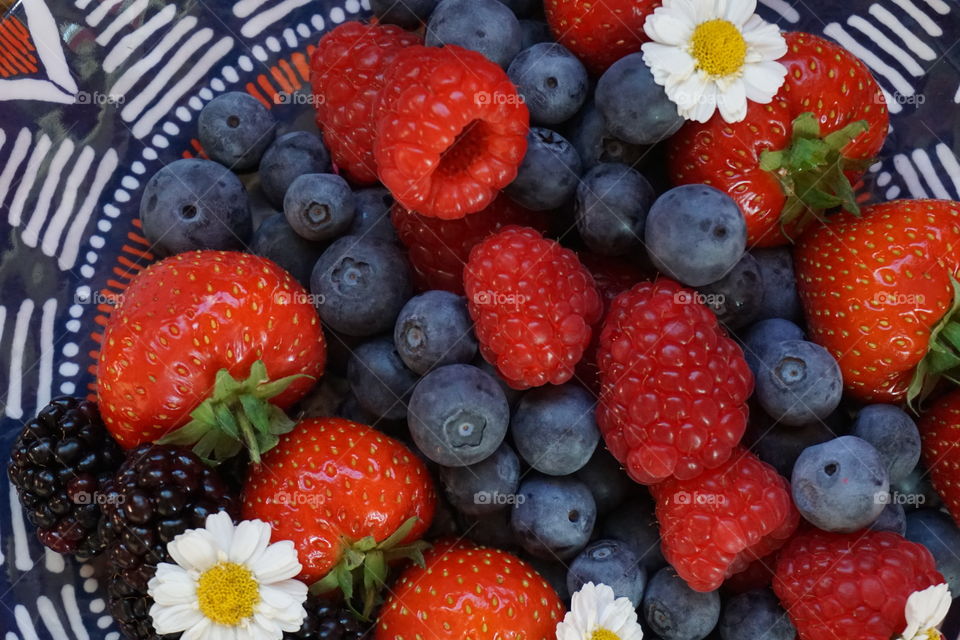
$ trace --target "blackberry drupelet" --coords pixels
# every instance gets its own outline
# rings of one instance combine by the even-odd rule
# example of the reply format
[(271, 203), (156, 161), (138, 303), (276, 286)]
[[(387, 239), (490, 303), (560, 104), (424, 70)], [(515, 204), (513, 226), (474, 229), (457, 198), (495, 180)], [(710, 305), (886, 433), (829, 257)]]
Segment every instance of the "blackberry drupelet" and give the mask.
[(284, 633), (283, 640), (367, 640), (373, 637), (373, 630), (370, 625), (359, 620), (344, 606), (338, 603), (311, 595), (304, 605), (307, 612), (307, 616), (300, 630), (294, 633)]
[(101, 516), (102, 485), (113, 475), (123, 458), (122, 450), (109, 434), (103, 424), (95, 403), (71, 397), (58, 397), (42, 409), (36, 417), (25, 424), (13, 447), (8, 472), (11, 483), (17, 488), (22, 506), (30, 522), (37, 527), (37, 536), (43, 544), (55, 551), (85, 558), (92, 557), (104, 549), (97, 532)]
[(153, 602), (147, 593), (147, 585), (159, 562), (172, 562), (166, 548), (168, 542), (187, 529), (203, 527), (208, 515), (224, 510), (236, 517), (238, 511), (236, 497), (216, 470), (207, 466), (187, 448), (150, 444), (144, 444), (130, 451), (107, 490), (107, 505), (101, 534), (108, 544), (107, 559), (112, 572), (108, 585), (110, 611), (124, 635), (131, 640), (167, 640), (175, 636), (157, 636), (148, 613)]

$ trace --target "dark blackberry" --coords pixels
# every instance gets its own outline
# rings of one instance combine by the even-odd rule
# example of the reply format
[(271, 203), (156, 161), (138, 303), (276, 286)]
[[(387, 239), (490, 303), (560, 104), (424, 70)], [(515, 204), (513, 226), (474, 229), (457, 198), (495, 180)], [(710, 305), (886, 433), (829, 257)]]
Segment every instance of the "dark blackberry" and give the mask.
[(59, 397), (42, 409), (35, 418), (26, 423), (13, 446), (8, 472), (11, 483), (17, 488), (21, 504), (29, 521), (37, 528), (37, 536), (44, 545), (60, 553), (74, 554), (82, 558), (92, 557), (104, 549), (97, 533), (102, 511), (102, 484), (113, 475), (123, 458), (122, 450), (106, 430), (94, 403), (71, 397)]
[(108, 582), (109, 609), (123, 634), (132, 640), (167, 640), (177, 636), (159, 636), (154, 632), (149, 612), (152, 601), (147, 593), (147, 586), (159, 562), (172, 562), (165, 545), (176, 536), (188, 529), (203, 527), (208, 515), (224, 510), (237, 517), (237, 499), (217, 471), (207, 466), (187, 448), (146, 444), (131, 450), (107, 489), (107, 506), (101, 534), (108, 544), (107, 558), (112, 574)]
[(307, 616), (300, 630), (294, 633), (284, 633), (284, 640), (363, 640), (374, 637), (371, 625), (361, 622), (344, 605), (310, 595), (304, 606), (307, 612)]

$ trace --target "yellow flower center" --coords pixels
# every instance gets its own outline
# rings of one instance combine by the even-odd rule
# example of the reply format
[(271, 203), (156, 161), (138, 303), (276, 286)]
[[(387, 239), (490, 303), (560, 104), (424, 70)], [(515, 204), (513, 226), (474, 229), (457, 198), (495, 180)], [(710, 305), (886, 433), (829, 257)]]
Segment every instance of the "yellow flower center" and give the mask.
[(599, 628), (594, 630), (589, 640), (621, 640), (619, 636), (615, 633), (607, 629)]
[(917, 638), (921, 640), (942, 640), (944, 636), (941, 633), (938, 629), (934, 628), (929, 628), (919, 632)]
[(733, 23), (722, 19), (714, 19), (701, 24), (696, 28), (692, 37), (692, 55), (696, 61), (699, 68), (714, 76), (724, 76), (732, 74), (739, 70), (743, 65), (746, 57), (747, 47), (746, 41)]
[(245, 619), (253, 616), (255, 606), (259, 600), (259, 591), (258, 584), (249, 570), (241, 565), (229, 562), (221, 562), (204, 572), (198, 580), (197, 595), (200, 610), (207, 618), (222, 625), (235, 626)]

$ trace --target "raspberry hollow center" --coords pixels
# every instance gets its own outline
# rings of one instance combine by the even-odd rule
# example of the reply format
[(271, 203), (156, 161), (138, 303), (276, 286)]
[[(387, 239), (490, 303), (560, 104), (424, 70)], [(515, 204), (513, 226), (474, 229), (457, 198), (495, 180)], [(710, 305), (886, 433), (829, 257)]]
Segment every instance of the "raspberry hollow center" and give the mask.
[(590, 640), (621, 640), (619, 636), (615, 633), (607, 629), (602, 628), (598, 628), (591, 633)]
[(451, 146), (442, 152), (438, 170), (440, 176), (454, 176), (467, 172), (472, 162), (486, 152), (488, 131), (488, 126), (483, 121), (475, 120), (467, 125), (458, 135)]
[(249, 569), (239, 564), (228, 562), (221, 562), (204, 572), (198, 579), (197, 594), (199, 609), (207, 618), (219, 624), (230, 626), (236, 626), (242, 621), (253, 616), (255, 606), (259, 600), (259, 591), (258, 584)]
[(741, 69), (746, 59), (747, 45), (745, 40), (735, 25), (729, 21), (721, 19), (714, 19), (701, 24), (695, 29), (691, 41), (691, 54), (696, 61), (698, 67), (713, 76), (726, 76), (734, 73)]

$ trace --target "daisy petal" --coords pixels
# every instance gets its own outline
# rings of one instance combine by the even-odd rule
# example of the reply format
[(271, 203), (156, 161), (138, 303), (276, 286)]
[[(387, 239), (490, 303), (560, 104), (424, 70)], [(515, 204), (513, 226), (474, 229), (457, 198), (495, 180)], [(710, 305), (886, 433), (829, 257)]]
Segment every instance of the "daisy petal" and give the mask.
[(163, 577), (154, 577), (148, 584), (148, 593), (158, 604), (167, 605), (174, 605), (196, 602), (196, 583), (186, 572), (182, 571), (178, 574), (169, 572)]
[(755, 15), (746, 24), (743, 29), (742, 34), (748, 46), (748, 55), (747, 62), (763, 60), (777, 60), (786, 54), (788, 49), (785, 38), (778, 27), (774, 24), (763, 21), (760, 17)]
[(228, 549), (234, 536), (235, 528), (232, 519), (226, 511), (220, 511), (207, 517), (204, 528), (211, 533), (218, 546), (222, 549)]
[(218, 562), (218, 553), (219, 549), (213, 536), (206, 529), (187, 530), (188, 531), (175, 537), (168, 545), (168, 551), (177, 564), (186, 569), (191, 569), (201, 572), (209, 568)]
[(745, 87), (745, 95), (750, 101), (767, 104), (776, 96), (782, 86), (787, 73), (786, 67), (780, 63), (769, 61), (745, 66), (742, 80)]
[(156, 632), (161, 635), (183, 631), (201, 622), (205, 618), (197, 608), (195, 603), (181, 604), (170, 606), (166, 606), (155, 603), (149, 611)]
[(756, 0), (724, 0), (721, 4), (720, 16), (740, 28), (747, 22), (756, 11)]
[(201, 616), (201, 620), (197, 623), (185, 630), (180, 640), (207, 640), (209, 632), (214, 623), (207, 618)]
[(228, 556), (231, 562), (246, 565), (254, 564), (268, 547), (271, 534), (270, 525), (259, 520), (241, 522), (236, 528), (232, 543), (224, 547), (229, 549)]
[(664, 14), (658, 16), (654, 15), (645, 22), (644, 29), (647, 34), (654, 42), (677, 46), (685, 45), (692, 36), (695, 25), (691, 22), (678, 15)]
[(747, 101), (745, 85), (742, 80), (738, 79), (733, 82), (723, 91), (718, 94), (717, 103), (721, 116), (727, 123), (734, 123), (742, 121), (746, 117), (747, 111)]
[(258, 581), (264, 584), (268, 584), (293, 578), (300, 573), (302, 567), (297, 558), (297, 553), (292, 541), (287, 540), (270, 544), (250, 568)]

